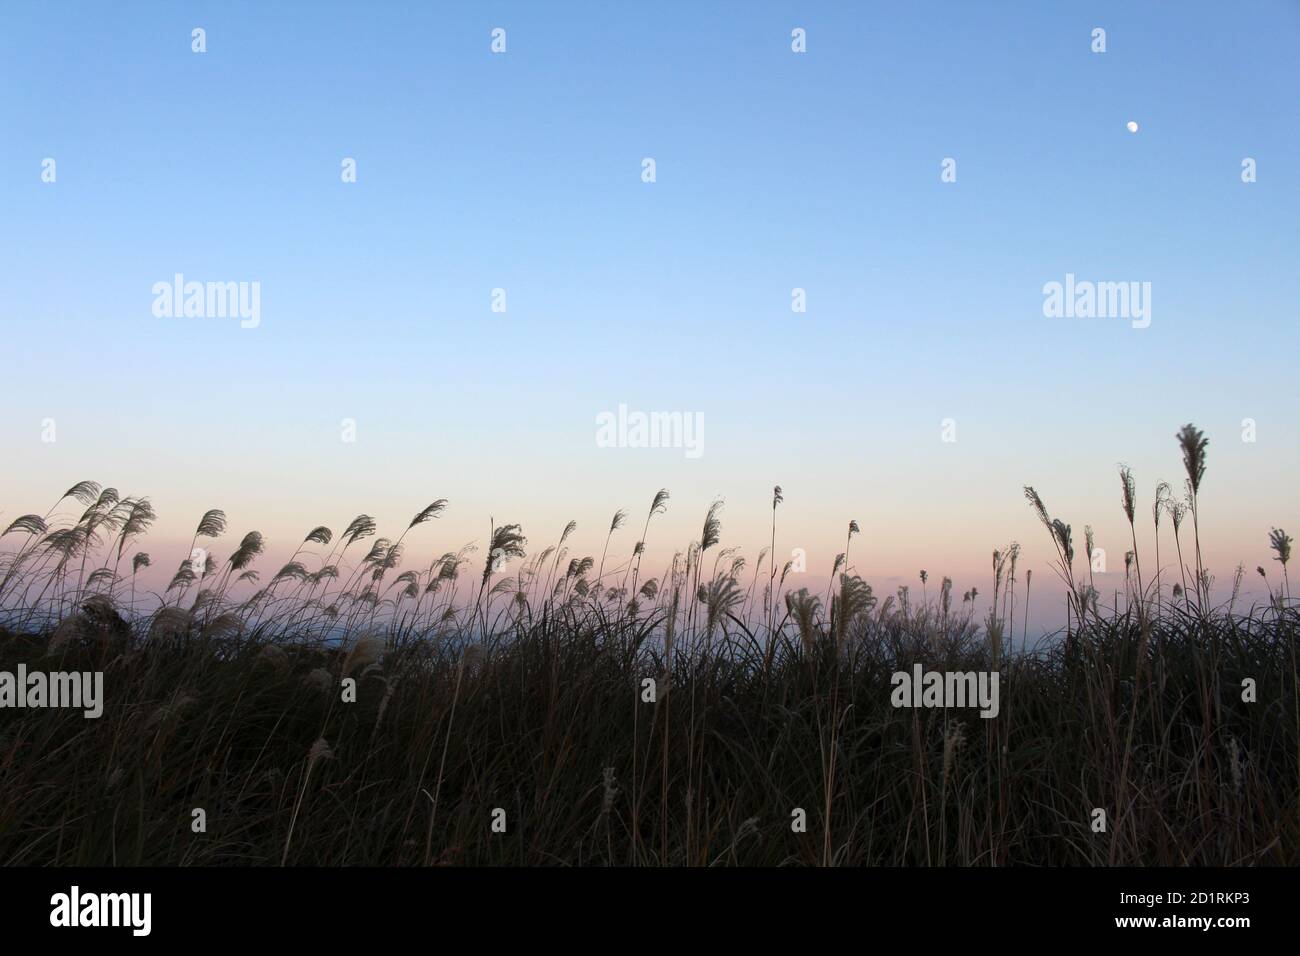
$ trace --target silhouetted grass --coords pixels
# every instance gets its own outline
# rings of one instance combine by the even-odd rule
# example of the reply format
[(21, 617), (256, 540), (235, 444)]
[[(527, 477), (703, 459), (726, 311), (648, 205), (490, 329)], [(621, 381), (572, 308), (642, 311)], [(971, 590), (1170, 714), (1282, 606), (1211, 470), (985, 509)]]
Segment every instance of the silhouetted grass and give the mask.
[[(565, 558), (571, 522), (556, 544), (529, 558), (519, 525), (496, 526), (480, 573), (457, 589), (470, 549), (437, 556), (426, 569), (399, 572), (406, 533), (442, 512), (442, 499), (422, 510), (395, 541), (379, 538), (355, 565), (344, 563), (350, 548), (377, 530), (362, 514), (338, 537), (318, 526), (278, 574), (246, 599), (233, 594), (256, 580), (262, 536), (249, 532), (226, 560), (185, 561), (149, 613), (139, 613), (139, 594), (119, 566), (154, 517), (147, 504), (84, 481), (65, 494), (87, 510), (68, 526), (49, 527), (50, 514), (21, 516), (5, 533), (20, 542), (0, 563), (0, 670), (104, 671), (106, 700), (99, 720), (69, 709), (0, 710), (0, 859), (13, 864), (566, 865), (1293, 865), (1300, 861), (1300, 739), (1295, 646), (1297, 618), (1285, 572), (1291, 539), (1276, 529), (1269, 538), (1285, 574), (1265, 608), (1212, 608), (1198, 540), (1168, 592), (1159, 561), (1143, 575), (1135, 526), (1125, 607), (1100, 608), (1089, 568), (1076, 568), (1071, 531), (1030, 488), (1025, 492), (1052, 539), (1071, 614), (1065, 638), (1015, 650), (1019, 561), (1018, 544), (993, 553), (993, 597), (984, 623), (974, 621), (974, 590), (954, 609), (949, 579), (914, 603), (905, 588), (881, 603), (848, 563), (855, 522), (823, 599), (806, 587), (788, 592), (767, 548), (744, 585), (744, 560), (721, 546), (720, 502), (710, 507), (701, 536), (658, 578), (640, 579), (645, 537), (669, 496), (656, 494), (630, 562), (610, 570), (619, 587), (602, 581), (610, 540), (627, 516), (615, 513), (600, 557)], [(1000, 713), (985, 720), (975, 710), (892, 707), (890, 675), (919, 663), (928, 671), (999, 671)], [(1179, 435), (1192, 484), (1184, 506), (1159, 486), (1152, 516), (1171, 513), (1177, 553), (1182, 513), (1195, 515), (1206, 442), (1190, 425)], [(193, 541), (224, 534), (225, 514), (205, 513)], [(1122, 503), (1132, 528), (1136, 511), (1133, 477), (1121, 468)], [(503, 561), (527, 559), (514, 578), (497, 577)], [(194, 810), (204, 810), (207, 831), (194, 832)]]
[[(1044, 655), (1009, 655), (1001, 665), (1001, 713), (987, 721), (972, 711), (894, 709), (888, 676), (919, 661), (932, 670), (988, 670), (989, 650), (971, 638), (862, 619), (837, 652), (824, 632), (809, 647), (782, 640), (772, 661), (731, 635), (676, 658), (670, 674), (640, 625), (614, 623), (594, 613), (541, 620), (483, 643), (413, 641), (385, 652), (284, 646), (198, 630), (167, 640), (105, 639), (91, 627), (50, 656), (46, 639), (8, 637), (0, 642), (1, 665), (106, 671), (105, 715), (94, 721), (68, 710), (0, 711), (0, 858), (16, 864), (633, 864), (883, 864), (900, 865), (1291, 864), (1300, 863), (1290, 637), (1296, 613), (1214, 620), (1218, 650), (1210, 655), (1199, 619), (1176, 614), (1158, 622), (1145, 646), (1134, 620), (1111, 621)], [(357, 703), (340, 703), (342, 676), (358, 679)], [(642, 703), (641, 680), (656, 678), (658, 702)], [(1107, 833), (1089, 829), (1095, 807), (1107, 809)], [(1241, 679), (1257, 681), (1257, 703), (1241, 701)], [(792, 833), (793, 809), (807, 811), (807, 834)], [(207, 811), (207, 833), (190, 830), (195, 807)], [(505, 809), (506, 833), (491, 832), (491, 812)], [(1120, 786), (1129, 726), (1131, 767)]]

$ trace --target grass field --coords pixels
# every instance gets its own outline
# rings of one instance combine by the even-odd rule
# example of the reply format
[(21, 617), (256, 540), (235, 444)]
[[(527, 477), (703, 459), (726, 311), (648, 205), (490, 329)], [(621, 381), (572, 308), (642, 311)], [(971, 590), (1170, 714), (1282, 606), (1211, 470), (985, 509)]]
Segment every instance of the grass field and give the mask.
[[(156, 600), (136, 592), (133, 581), (150, 560), (138, 547), (154, 516), (148, 503), (83, 481), (48, 512), (15, 519), (0, 540), (0, 671), (103, 671), (104, 716), (90, 720), (74, 709), (0, 709), (0, 859), (10, 864), (213, 865), (1294, 865), (1300, 862), (1300, 734), (1295, 645), (1297, 618), (1286, 575), (1291, 539), (1276, 529), (1269, 538), (1281, 567), (1265, 607), (1211, 606), (1196, 517), (1207, 442), (1191, 425), (1178, 434), (1188, 475), (1184, 500), (1159, 486), (1150, 513), (1174, 570), (1139, 549), (1134, 479), (1121, 468), (1121, 500), (1134, 533), (1124, 605), (1105, 609), (1089, 579), (1091, 532), (1076, 559), (1072, 530), (1025, 489), (1059, 557), (1054, 576), (1020, 570), (1016, 544), (994, 552), (988, 615), (975, 619), (975, 594), (955, 599), (948, 580), (880, 600), (852, 570), (853, 523), (825, 594), (783, 589), (787, 569), (763, 563), (775, 548), (780, 488), (773, 495), (773, 546), (751, 571), (722, 545), (718, 507), (710, 508), (700, 536), (658, 577), (643, 576), (639, 558), (668, 493), (654, 497), (631, 562), (607, 575), (606, 555), (568, 558), (563, 541), (531, 556), (519, 525), (498, 527), (478, 565), (467, 548), (403, 572), (403, 539), (374, 539), (367, 554), (348, 564), (348, 551), (377, 530), (363, 514), (341, 536), (317, 527), (290, 561), (263, 585), (254, 566), (264, 543), (252, 532), (224, 560), (193, 550)], [(998, 716), (984, 720), (976, 709), (894, 707), (890, 675), (920, 665), (933, 672), (998, 672)], [(1067, 631), (1028, 650), (1017, 649), (1017, 607), (1040, 593), (1066, 596)], [(194, 542), (222, 535), (225, 515), (204, 514)], [(62, 502), (85, 508), (79, 519), (48, 523)], [(441, 500), (417, 514), (406, 531), (437, 516)]]

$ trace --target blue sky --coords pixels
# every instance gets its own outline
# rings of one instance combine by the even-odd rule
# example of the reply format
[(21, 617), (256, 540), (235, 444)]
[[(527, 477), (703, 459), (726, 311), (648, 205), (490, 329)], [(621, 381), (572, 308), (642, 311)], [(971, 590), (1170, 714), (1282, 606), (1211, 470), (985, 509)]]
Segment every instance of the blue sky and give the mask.
[[(615, 506), (640, 512), (658, 486), (675, 492), (663, 546), (685, 547), (713, 495), (727, 497), (734, 543), (758, 551), (778, 481), (815, 566), (828, 566), (849, 517), (865, 527), (864, 569), (910, 575), (917, 560), (974, 574), (1011, 537), (1038, 544), (1019, 486), (1034, 482), (1053, 509), (1102, 528), (1119, 517), (1115, 461), (1132, 463), (1142, 488), (1180, 477), (1173, 431), (1193, 420), (1211, 435), (1224, 580), (1237, 560), (1261, 563), (1268, 525), (1297, 522), (1295, 372), (1300, 204), (1300, 4), (1011, 3), (297, 4), (144, 2), (102, 5), (13, 3), (0, 12), (0, 307), (5, 356), (5, 516), (37, 509), (71, 481), (91, 477), (156, 499), (163, 529), (185, 538), (199, 509), (223, 505), (237, 525), (275, 530), (342, 522), (361, 509), (398, 523), (436, 496), (451, 498), (447, 534), (480, 535), (489, 515), (523, 522), (541, 544), (571, 516), (599, 539)], [(670, 449), (599, 449), (592, 440), (595, 415), (619, 405), (704, 414), (707, 452), (695, 462)], [(261, 282), (261, 326), (153, 317), (150, 286), (179, 272), (189, 279)], [(1091, 280), (1152, 282), (1152, 324), (1043, 318), (1041, 286), (1070, 272)], [(359, 444), (339, 445), (341, 418), (358, 420)], [(958, 442), (939, 444), (942, 418), (957, 419)], [(1243, 417), (1259, 421), (1258, 443), (1238, 440)], [(58, 421), (57, 445), (38, 441), (44, 417)], [(791, 288), (807, 289), (808, 312), (790, 312)], [(42, 158), (57, 159), (57, 184), (40, 182)], [(1258, 161), (1258, 183), (1240, 182), (1242, 158)], [(489, 52), (492, 28), (507, 30), (507, 53)], [(358, 182), (340, 182), (342, 158), (357, 159)], [(807, 30), (807, 54), (790, 52), (792, 28)], [(1107, 29), (1107, 53), (1090, 52), (1092, 28)], [(207, 53), (190, 52), (192, 28), (207, 30)], [(957, 183), (939, 182), (944, 157), (957, 160)], [(496, 287), (508, 290), (507, 314), (488, 308)], [(640, 181), (642, 158), (656, 159), (657, 182)]]

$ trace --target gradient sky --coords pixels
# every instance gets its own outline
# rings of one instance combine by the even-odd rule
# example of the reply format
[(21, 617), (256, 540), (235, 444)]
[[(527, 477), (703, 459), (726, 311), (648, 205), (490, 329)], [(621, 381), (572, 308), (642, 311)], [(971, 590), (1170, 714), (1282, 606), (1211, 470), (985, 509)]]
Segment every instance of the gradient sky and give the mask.
[[(265, 572), (319, 522), (338, 530), (364, 510), (392, 537), (434, 497), (451, 500), (444, 518), (411, 534), (409, 555), (426, 557), (486, 537), (489, 519), (520, 522), (537, 551), (577, 519), (572, 554), (598, 553), (615, 508), (632, 512), (611, 553), (629, 553), (656, 488), (674, 495), (648, 544), (659, 565), (697, 536), (709, 500), (724, 496), (723, 541), (753, 559), (767, 541), (773, 484), (784, 486), (777, 552), (802, 546), (822, 582), (851, 518), (862, 526), (853, 561), (883, 595), (924, 568), (990, 592), (989, 552), (1015, 538), (1044, 585), (1048, 540), (1021, 496), (1028, 482), (1077, 533), (1089, 522), (1121, 571), (1126, 544), (1115, 463), (1133, 466), (1146, 514), (1156, 481), (1182, 479), (1174, 432), (1192, 420), (1211, 438), (1202, 505), (1207, 562), (1223, 584), (1238, 561), (1268, 565), (1267, 529), (1300, 527), (1296, 364), (1300, 294), (1300, 3), (1025, 3), (319, 3), (7, 3), (0, 13), (0, 381), (0, 521), (47, 508), (64, 488), (85, 477), (152, 499), (161, 519), (143, 548), (172, 571), (203, 509), (223, 507), (232, 524), (219, 556), (255, 527), (269, 537)], [(1044, 318), (1042, 286), (1071, 272), (1083, 279), (1152, 283), (1152, 322)], [(178, 273), (202, 281), (260, 281), (262, 322), (153, 316), (151, 286)], [(634, 410), (703, 414), (704, 452), (596, 447), (595, 416), (625, 403)], [(507, 54), (489, 52), (492, 28), (507, 29)], [(342, 158), (358, 160), (358, 183), (340, 182)], [(807, 29), (807, 54), (790, 52), (792, 28)], [(1242, 158), (1258, 161), (1258, 183), (1241, 183)], [(791, 312), (791, 288), (807, 289), (808, 312)], [(1107, 29), (1107, 53), (1090, 52), (1092, 28)], [(357, 443), (340, 442), (341, 419), (357, 420)], [(208, 53), (191, 53), (192, 28), (206, 29)], [(943, 158), (956, 158), (958, 182), (940, 183)], [(642, 157), (657, 160), (657, 183), (641, 182)], [(508, 313), (489, 310), (495, 287), (507, 289)], [(57, 159), (57, 183), (41, 183), (43, 158)], [(942, 419), (956, 419), (957, 442), (940, 442)], [(1257, 442), (1241, 441), (1241, 419), (1257, 421)], [(57, 421), (57, 442), (40, 441), (44, 418)]]

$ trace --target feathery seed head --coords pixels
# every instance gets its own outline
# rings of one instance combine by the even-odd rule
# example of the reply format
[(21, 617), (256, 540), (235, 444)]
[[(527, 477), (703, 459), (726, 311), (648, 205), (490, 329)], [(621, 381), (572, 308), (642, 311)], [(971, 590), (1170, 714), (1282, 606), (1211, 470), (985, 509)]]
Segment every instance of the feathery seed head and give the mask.
[(1035, 490), (1030, 486), (1024, 486), (1024, 493), (1027, 499), (1044, 525), (1051, 529), (1051, 520), (1042, 500)]
[(80, 481), (66, 491), (59, 500), (63, 500), (70, 497), (74, 498), (84, 505), (89, 505), (96, 501), (100, 493), (101, 485), (94, 481)]
[(1126, 465), (1120, 464), (1119, 471), (1122, 488), (1122, 503), (1125, 515), (1130, 524), (1134, 522), (1136, 491), (1135, 482), (1130, 468)]
[(308, 754), (308, 760), (309, 764), (313, 764), (320, 760), (325, 760), (334, 759), (334, 754), (326, 740), (322, 737), (317, 739), (312, 745)]
[(1206, 459), (1205, 451), (1208, 442), (1203, 433), (1189, 422), (1176, 434), (1182, 451), (1184, 465), (1193, 496), (1197, 495), (1205, 471)]
[(264, 551), (264, 538), (258, 531), (252, 531), (245, 535), (239, 546), (230, 559), (231, 568), (235, 571), (239, 571), (245, 568), (258, 556)]
[(48, 528), (46, 521), (40, 516), (33, 514), (28, 514), (15, 519), (5, 530), (0, 537), (15, 531), (25, 532), (31, 535), (44, 534)]
[(720, 540), (720, 520), (717, 516), (723, 505), (723, 499), (719, 498), (714, 500), (709, 509), (704, 523), (700, 546), (701, 553), (718, 544)]
[(328, 527), (322, 526), (318, 526), (309, 532), (302, 544), (314, 543), (324, 545), (328, 545), (332, 539), (332, 532)]
[(408, 526), (408, 530), (439, 516), (447, 505), (447, 499), (438, 499), (424, 508), (423, 510), (414, 517)]
[(196, 537), (218, 537), (225, 531), (227, 522), (225, 513), (219, 509), (211, 509), (204, 514), (199, 523), (196, 532)]
[(1167, 510), (1171, 492), (1170, 486), (1168, 482), (1160, 481), (1156, 488), (1155, 499), (1152, 506), (1153, 522), (1158, 531), (1161, 514)]
[(1270, 547), (1275, 553), (1275, 559), (1285, 567), (1289, 561), (1293, 539), (1281, 529), (1275, 528), (1270, 531), (1269, 539)]
[(654, 496), (648, 517), (661, 513), (666, 512), (666, 505), (670, 497), (670, 495), (667, 489), (660, 489)]

